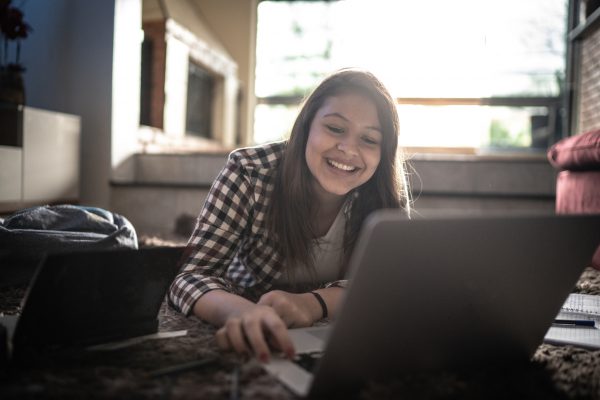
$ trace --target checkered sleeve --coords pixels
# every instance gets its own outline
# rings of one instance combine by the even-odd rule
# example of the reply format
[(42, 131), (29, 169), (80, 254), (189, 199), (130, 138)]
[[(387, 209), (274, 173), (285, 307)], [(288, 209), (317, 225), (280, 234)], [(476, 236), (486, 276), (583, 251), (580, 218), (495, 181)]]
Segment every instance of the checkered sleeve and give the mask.
[(189, 315), (195, 302), (204, 294), (211, 290), (218, 289), (234, 292), (234, 287), (225, 275), (239, 248), (242, 236), (251, 222), (253, 202), (253, 189), (249, 176), (233, 154), (224, 168), (213, 183), (188, 244), (189, 255), (183, 266), (182, 270), (175, 279), (171, 286), (169, 293), (170, 304), (185, 315)]

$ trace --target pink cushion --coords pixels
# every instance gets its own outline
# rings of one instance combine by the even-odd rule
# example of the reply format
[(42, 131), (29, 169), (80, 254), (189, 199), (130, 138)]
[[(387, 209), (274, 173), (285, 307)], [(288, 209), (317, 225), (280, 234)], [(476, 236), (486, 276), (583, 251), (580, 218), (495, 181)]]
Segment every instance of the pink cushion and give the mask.
[(600, 129), (582, 134), (569, 137), (561, 140), (552, 146), (547, 153), (548, 159), (555, 168), (562, 170), (600, 170)]
[[(600, 214), (600, 170), (596, 171), (562, 171), (557, 175), (556, 196), (556, 210), (557, 214), (578, 214), (587, 213)], [(593, 267), (600, 270), (600, 246), (594, 254), (592, 262)]]
[(596, 171), (562, 171), (557, 175), (556, 194), (556, 212), (569, 214), (580, 213), (600, 213), (600, 170)]

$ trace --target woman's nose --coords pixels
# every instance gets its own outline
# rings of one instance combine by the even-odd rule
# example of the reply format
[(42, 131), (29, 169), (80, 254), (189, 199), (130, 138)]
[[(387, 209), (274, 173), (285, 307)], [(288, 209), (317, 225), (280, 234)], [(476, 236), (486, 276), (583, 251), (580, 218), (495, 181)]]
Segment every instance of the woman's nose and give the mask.
[(337, 145), (337, 149), (350, 156), (353, 156), (358, 154), (358, 149), (356, 144), (350, 139), (345, 139), (347, 140), (340, 141)]

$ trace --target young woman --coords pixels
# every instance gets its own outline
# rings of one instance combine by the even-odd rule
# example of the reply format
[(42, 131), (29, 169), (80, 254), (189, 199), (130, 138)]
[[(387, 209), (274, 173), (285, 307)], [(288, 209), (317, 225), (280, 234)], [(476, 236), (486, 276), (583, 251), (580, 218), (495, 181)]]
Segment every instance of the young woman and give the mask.
[(334, 317), (340, 305), (345, 287), (344, 272), (363, 221), (371, 211), (382, 208), (399, 208), (409, 212), (409, 198), (403, 163), (398, 156), (398, 118), (395, 103), (381, 82), (368, 72), (349, 69), (340, 71), (325, 79), (306, 100), (293, 126), (289, 140), (234, 151), (213, 184), (188, 245), (189, 257), (182, 271), (172, 284), (169, 296), (173, 306), (186, 315), (192, 314), (219, 327), (215, 338), (221, 348), (255, 354), (263, 363), (268, 361), (272, 347), (292, 357), (295, 353), (286, 328), (309, 326), (323, 318)]

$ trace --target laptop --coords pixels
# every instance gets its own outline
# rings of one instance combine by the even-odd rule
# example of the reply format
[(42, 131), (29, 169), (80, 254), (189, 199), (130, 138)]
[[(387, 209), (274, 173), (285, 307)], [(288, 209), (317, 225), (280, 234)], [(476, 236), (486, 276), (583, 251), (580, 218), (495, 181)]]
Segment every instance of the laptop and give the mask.
[(264, 367), (297, 395), (316, 397), (358, 389), (367, 381), (385, 381), (406, 373), (477, 368), (527, 362), (541, 343), (559, 310), (600, 243), (600, 216), (543, 216), (454, 217), (408, 220), (397, 211), (383, 210), (372, 214), (363, 227), (349, 267), (350, 285), (335, 323), (325, 326), (290, 330), (298, 355), (296, 361), (277, 357)]
[(28, 288), (22, 303), (21, 316), (2, 316), (0, 320), (7, 330), (9, 349), (12, 345), (13, 358), (18, 358), (30, 350), (99, 344), (154, 333), (158, 330), (158, 312), (171, 282), (179, 270), (183, 247), (159, 247), (136, 250), (131, 249), (99, 250), (49, 254), (43, 258)]

